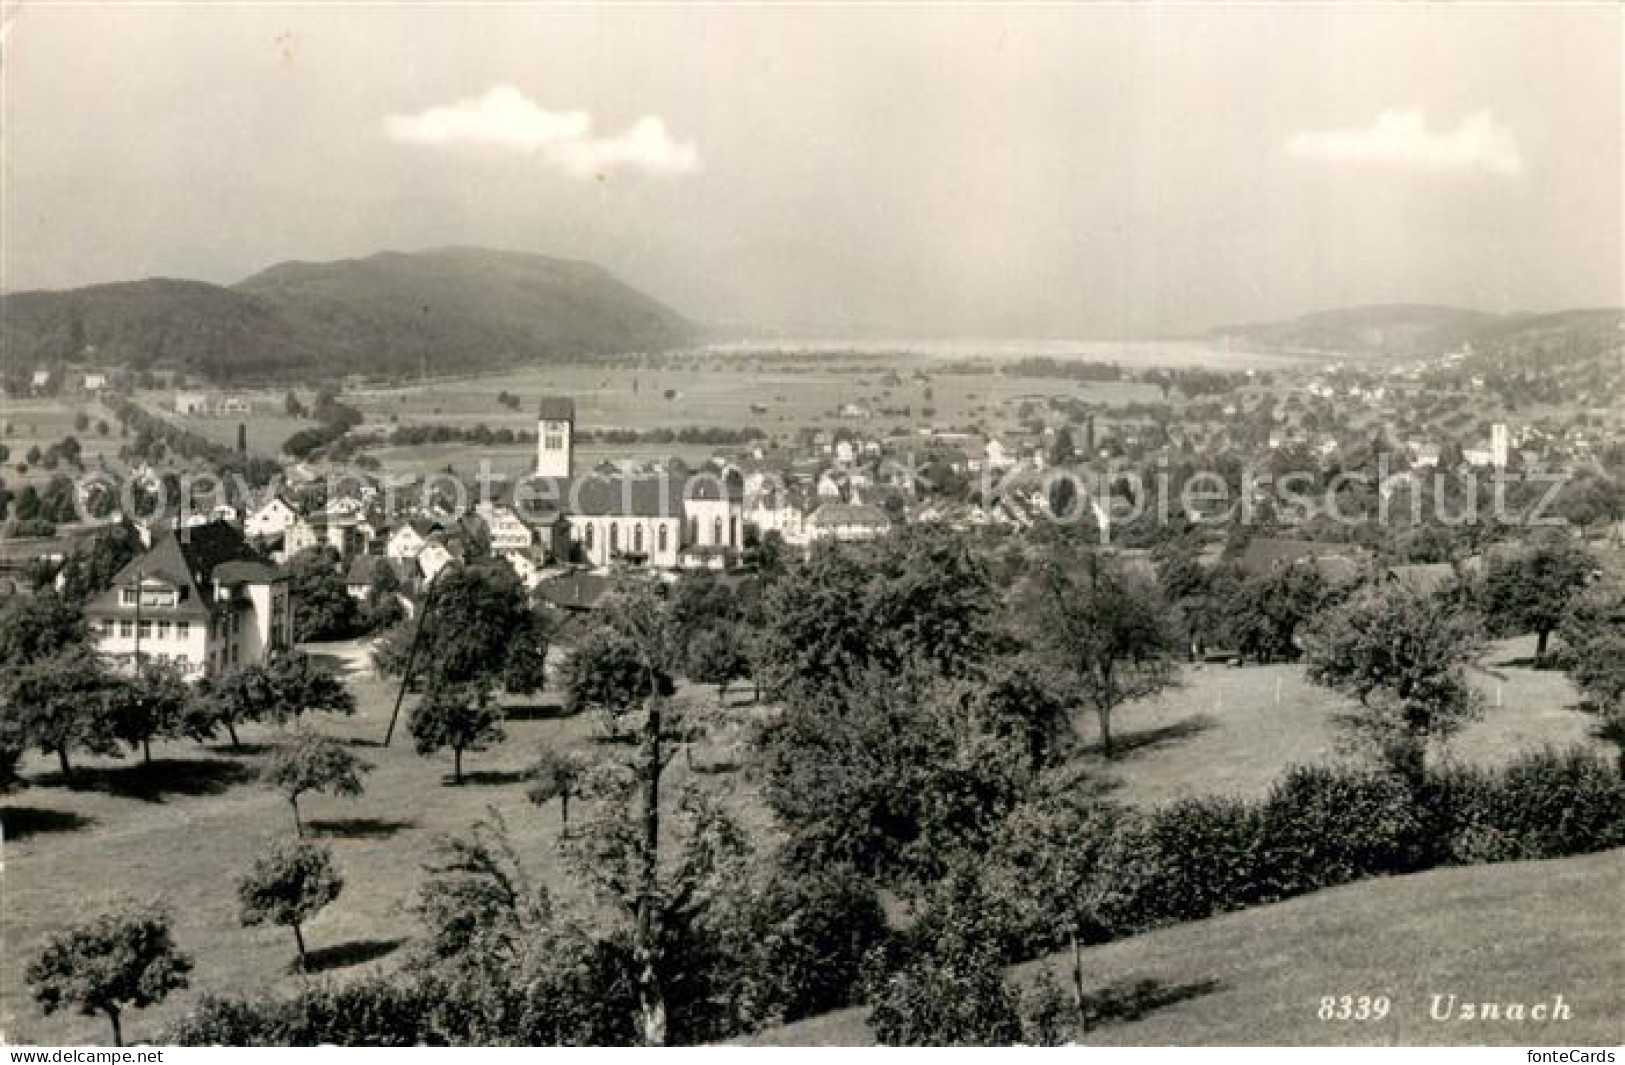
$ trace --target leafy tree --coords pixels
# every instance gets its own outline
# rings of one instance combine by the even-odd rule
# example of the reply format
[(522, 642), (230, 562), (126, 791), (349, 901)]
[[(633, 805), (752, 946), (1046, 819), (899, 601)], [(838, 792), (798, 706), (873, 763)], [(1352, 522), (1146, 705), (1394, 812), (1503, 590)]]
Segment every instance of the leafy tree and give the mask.
[(81, 645), (27, 663), (1, 681), (7, 717), (18, 732), (43, 753), (56, 754), (63, 778), (72, 778), (70, 752), (78, 748), (97, 754), (116, 754), (117, 738), (112, 732), (109, 705), (112, 682), (96, 655)]
[(875, 669), (824, 695), (818, 703), (793, 704), (765, 738), (768, 769), (764, 795), (790, 834), (785, 859), (801, 870), (842, 863), (889, 885), (932, 879), (955, 852), (984, 846), (989, 833), (1027, 785), (1030, 750), (1027, 739), (988, 719), (977, 695), (955, 682), (932, 681), (922, 665), (898, 676)]
[(111, 586), (114, 578), (140, 551), (140, 541), (135, 529), (126, 522), (95, 536), (88, 550), (77, 551), (66, 560), (61, 571), (62, 597), (70, 603), (82, 604)]
[(559, 799), (561, 827), (564, 834), (569, 832), (569, 810), (572, 797), (580, 791), (588, 766), (586, 760), (579, 752), (546, 750), (526, 774), (533, 781), (527, 791), (527, 798), (539, 807), (555, 798)]
[(672, 674), (658, 668), (651, 673), (635, 644), (614, 627), (597, 624), (580, 638), (564, 669), (564, 705), (567, 713), (595, 712), (603, 716), (612, 737), (618, 735), (620, 723), (627, 714), (640, 705), (652, 686), (656, 695), (669, 696), (675, 689)]
[(1587, 589), (1572, 602), (1560, 632), (1567, 651), (1569, 677), (1581, 694), (1586, 708), (1598, 717), (1597, 735), (1618, 746), (1620, 772), (1625, 776), (1625, 587), (1617, 581), (1603, 581)]
[(431, 689), (412, 711), (409, 726), (418, 754), (428, 757), (449, 746), (453, 752), (454, 762), (453, 784), (462, 784), (462, 759), (465, 751), (479, 751), (504, 738), (502, 708), (482, 688), (445, 686)]
[(1312, 620), (1304, 635), (1309, 680), (1355, 699), (1358, 706), (1341, 721), (1353, 735), (1373, 741), (1391, 768), (1415, 786), (1421, 783), (1427, 744), (1445, 740), (1482, 713), (1482, 696), (1467, 682), (1466, 667), (1482, 650), (1482, 632), (1478, 618), (1395, 582), (1363, 587), (1344, 603)]
[(280, 841), (265, 855), (257, 859), (238, 884), (241, 923), (246, 927), (268, 923), (290, 927), (295, 936), (301, 970), (308, 968), (308, 958), (301, 926), (340, 894), (344, 881), (334, 864), (330, 849), (299, 841)]
[(730, 907), (722, 924), (723, 949), (726, 959), (732, 1031), (749, 1031), (789, 1022), (852, 1005), (859, 988), (865, 960), (890, 941), (886, 920), (873, 885), (850, 867), (839, 866), (801, 871), (780, 867)]
[(1510, 635), (1523, 632), (1533, 632), (1537, 635), (1536, 661), (1545, 663), (1549, 638), (1562, 622), (1570, 601), (1583, 588), (1595, 567), (1595, 562), (1581, 546), (1563, 538), (1547, 538), (1530, 545), (1515, 556), (1493, 558), (1487, 569), (1484, 582), (1485, 612), (1498, 634)]
[(28, 738), (24, 730), (23, 723), (12, 711), (8, 703), (0, 703), (0, 795), (16, 790), (23, 783), (19, 770), (21, 761), (28, 749)]
[(1114, 713), (1124, 703), (1151, 695), (1175, 683), (1173, 657), (1177, 646), (1169, 617), (1154, 584), (1125, 572), (1099, 553), (1060, 543), (1037, 564), (1017, 607), (1027, 612), (1035, 647), (1072, 681), (1099, 722), (1102, 753), (1109, 759), (1116, 755), (1111, 726)]
[[(633, 691), (640, 691), (644, 718), (641, 747), (633, 766), (639, 800), (635, 818), (630, 809), (606, 823), (610, 830), (600, 839), (594, 860), (586, 865), (608, 895), (619, 903), (631, 920), (633, 969), (639, 1004), (637, 1023), (645, 1045), (664, 1045), (668, 1035), (669, 956), (662, 934), (674, 911), (662, 894), (659, 872), (662, 803), (661, 780), (668, 759), (663, 755), (665, 690), (679, 666), (690, 634), (658, 588), (639, 585), (612, 595), (601, 609), (604, 641), (616, 650), (615, 667), (618, 673), (628, 661), (634, 663), (641, 682)], [(706, 818), (696, 839), (710, 829), (728, 835), (723, 819)]]
[(694, 681), (717, 685), (719, 699), (725, 699), (728, 685), (749, 676), (751, 664), (743, 631), (735, 625), (724, 627), (713, 627), (700, 632), (691, 640), (687, 650), (686, 674)]
[(348, 638), (360, 629), (360, 612), (356, 600), (349, 595), (343, 576), (337, 571), (341, 560), (333, 547), (324, 545), (299, 551), (287, 564), (294, 615), (294, 635), (298, 642)]
[(426, 690), (451, 686), (476, 686), (489, 690), (500, 682), (516, 693), (540, 688), (550, 631), (545, 620), (529, 605), (522, 583), (504, 562), (451, 569), (438, 576), (421, 618), (393, 630), (387, 639), (388, 647), (374, 657), (379, 668), (393, 676), (404, 672), (408, 648), (416, 638), (418, 647), (414, 668), (416, 686)]
[(298, 803), (301, 794), (312, 792), (351, 797), (359, 796), (364, 789), (362, 776), (373, 767), (357, 756), (345, 745), (331, 738), (301, 730), (292, 744), (278, 748), (267, 760), (261, 772), (263, 782), (281, 792), (291, 806), (297, 836), (303, 834)]
[(142, 752), (144, 762), (151, 764), (151, 741), (155, 738), (187, 736), (201, 741), (214, 734), (215, 722), (203, 708), (176, 666), (157, 662), (142, 662), (135, 676), (108, 680), (108, 698), (109, 726), (113, 736)]
[(88, 641), (88, 630), (82, 614), (77, 606), (52, 591), (45, 591), (33, 596), (13, 596), (0, 610), (0, 672), (10, 672), (40, 659), (55, 655), (72, 647), (85, 645)]
[(141, 906), (130, 904), (52, 936), (39, 956), (28, 967), (25, 978), (46, 1015), (72, 1005), (85, 1015), (101, 1013), (109, 1019), (115, 1046), (122, 1046), (122, 1016), (125, 1010), (142, 1008), (164, 1000), (170, 991), (187, 987), (193, 960), (176, 947), (171, 937), (170, 916), (164, 908), (154, 905)]
[(1307, 621), (1331, 602), (1332, 594), (1320, 572), (1310, 564), (1287, 564), (1243, 578), (1235, 585), (1226, 605), (1226, 628), (1238, 652), (1261, 663), (1296, 660), (1300, 654), (1300, 631)]
[(759, 641), (755, 643), (757, 672), (765, 688), (793, 702), (816, 697), (820, 690), (874, 668), (898, 670), (907, 662), (926, 662), (942, 676), (960, 676), (971, 670), (992, 645), (991, 578), (984, 564), (960, 535), (945, 527), (909, 527), (869, 545), (820, 544), (803, 563), (792, 566), (766, 590)]
[(354, 696), (338, 677), (314, 664), (308, 655), (294, 651), (275, 655), (265, 663), (247, 666), (213, 678), (206, 678), (199, 689), (208, 714), (226, 728), (234, 747), (239, 746), (237, 725), (251, 721), (268, 721), (281, 726), (312, 711), (351, 716), (355, 711)]

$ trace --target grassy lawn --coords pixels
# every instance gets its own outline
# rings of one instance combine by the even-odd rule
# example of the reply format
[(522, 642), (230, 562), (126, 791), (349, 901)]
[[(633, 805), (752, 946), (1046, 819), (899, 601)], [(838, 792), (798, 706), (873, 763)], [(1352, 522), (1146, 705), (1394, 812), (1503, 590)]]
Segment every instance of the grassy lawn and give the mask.
[[(131, 1038), (150, 1037), (199, 993), (292, 988), (293, 939), (283, 928), (243, 930), (237, 920), (234, 881), (269, 841), (292, 830), (286, 803), (254, 781), (268, 746), (282, 739), (274, 729), (248, 729), (242, 753), (221, 745), (159, 744), (151, 771), (130, 760), (79, 759), (84, 772), (71, 788), (57, 779), (53, 760), (31, 756), (24, 768), (33, 786), (4, 799), (3, 936), (0, 941), (0, 1031), (6, 1040), (57, 1043), (106, 1040), (103, 1020), (62, 1014), (42, 1018), (21, 981), (22, 970), (47, 934), (94, 913), (116, 896), (160, 899), (175, 908), (177, 940), (198, 960), (192, 989), (125, 1022)], [(472, 778), (461, 787), (448, 786), (450, 755), (427, 759), (414, 754), (403, 720), (389, 749), (380, 748), (395, 689), (372, 676), (355, 644), (313, 648), (342, 671), (358, 695), (359, 713), (352, 719), (316, 719), (315, 728), (357, 742), (359, 753), (377, 765), (356, 801), (311, 797), (301, 802), (305, 818), (332, 846), (347, 882), (343, 895), (311, 923), (306, 938), (328, 973), (345, 975), (398, 964), (401, 944), (418, 933), (409, 905), (436, 837), (462, 831), (493, 808), (503, 816), (534, 877), (569, 900), (586, 901), (554, 855), (560, 821), (556, 806), (539, 809), (526, 802), (521, 772), (542, 746), (596, 745), (594, 722), (561, 716), (553, 693), (514, 707), (503, 744), (464, 759)], [(1116, 729), (1130, 750), (1105, 771), (1120, 780), (1119, 798), (1154, 804), (1187, 793), (1259, 793), (1290, 763), (1322, 760), (1336, 753), (1329, 717), (1336, 701), (1305, 684), (1297, 667), (1192, 670), (1183, 687), (1152, 703), (1123, 710)], [(1527, 746), (1581, 739), (1587, 724), (1561, 674), (1502, 668), (1503, 702), (1454, 744), (1456, 757), (1498, 761)], [(713, 737), (672, 761), (667, 778), (672, 791), (694, 781), (721, 794), (759, 839), (772, 831), (745, 757), (741, 718), (757, 711), (735, 707)], [(1564, 920), (1583, 922), (1618, 910), (1616, 900), (1563, 905)], [(1460, 971), (1490, 974), (1506, 968), (1474, 956)], [(1491, 661), (1528, 655), (1517, 643), (1497, 650)], [(711, 690), (695, 688), (680, 697), (713, 706)], [(1224, 956), (1194, 951), (1189, 956), (1219, 965)]]
[[(1282, 1045), (1526, 1045), (1613, 1046), (1625, 1041), (1625, 923), (1620, 920), (1619, 886), (1625, 878), (1625, 850), (1577, 858), (1447, 869), (1353, 884), (1297, 899), (1160, 930), (1084, 951), (1085, 979), (1094, 987), (1138, 987), (1139, 1014), (1100, 1025), (1082, 1039), (1086, 1044), (1167, 1046)], [(1433, 994), (1458, 995), (1458, 1001), (1547, 1002), (1560, 993), (1574, 1015), (1567, 1022), (1438, 1022), (1429, 1017)], [(862, 1010), (847, 1010), (762, 1033), (752, 1044), (850, 1046), (873, 1044)], [(1321, 995), (1388, 995), (1392, 1008), (1382, 1021), (1321, 1021), (1316, 1016)], [(1071, 960), (1059, 956), (1019, 967), (1011, 975), (1026, 982), (1048, 967), (1065, 987)]]

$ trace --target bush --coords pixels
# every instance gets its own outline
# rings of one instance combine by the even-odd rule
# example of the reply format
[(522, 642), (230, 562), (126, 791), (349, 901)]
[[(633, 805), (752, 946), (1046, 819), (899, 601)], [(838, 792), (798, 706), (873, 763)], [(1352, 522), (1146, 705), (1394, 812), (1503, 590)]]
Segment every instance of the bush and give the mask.
[(1548, 749), (1523, 755), (1501, 770), (1458, 768), (1437, 774), (1431, 784), (1431, 803), (1440, 819), (1441, 859), (1461, 863), (1551, 858), (1582, 854), (1625, 845), (1625, 783), (1601, 757), (1583, 747), (1560, 751)]
[(1427, 831), (1405, 782), (1387, 773), (1336, 767), (1296, 767), (1274, 786), (1258, 813), (1257, 901), (1274, 901), (1371, 876), (1410, 872), (1427, 864)]
[(983, 952), (970, 951), (948, 959), (925, 954), (885, 979), (868, 1020), (879, 1044), (894, 1046), (991, 1046), (1015, 1044), (1024, 1036), (1018, 996), (1004, 981), (997, 959)]
[(293, 997), (253, 999), (204, 996), (196, 1008), (169, 1030), (165, 1041), (181, 1046), (407, 1046), (440, 1042), (425, 1024), (439, 996), (429, 995), (418, 982), (376, 977), (338, 985), (324, 984), (307, 985)]
[(1233, 798), (1184, 799), (1140, 818), (1125, 819), (1100, 859), (1092, 888), (1097, 919), (1108, 930), (1125, 933), (1209, 916), (1248, 905), (1259, 899), (1255, 854), (1258, 825), (1257, 809)]

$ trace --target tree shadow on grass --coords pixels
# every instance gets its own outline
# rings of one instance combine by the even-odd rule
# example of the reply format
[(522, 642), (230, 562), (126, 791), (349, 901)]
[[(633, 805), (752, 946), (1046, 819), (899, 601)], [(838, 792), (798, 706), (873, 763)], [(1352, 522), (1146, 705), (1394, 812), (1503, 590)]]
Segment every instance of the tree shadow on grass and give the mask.
[(308, 952), (305, 973), (315, 974), (366, 963), (388, 955), (397, 949), (405, 940), (399, 938), (380, 940), (358, 940)]
[(1116, 1024), (1128, 1023), (1139, 1020), (1147, 1014), (1174, 1004), (1213, 993), (1223, 987), (1220, 981), (1212, 979), (1186, 983), (1167, 983), (1154, 979), (1118, 981), (1084, 995), (1082, 1011), (1082, 1027), (1084, 1031)]
[[(1165, 726), (1119, 733), (1114, 738), (1114, 754), (1117, 758), (1166, 746), (1188, 739), (1211, 729), (1219, 723), (1211, 714), (1202, 713), (1193, 715)], [(1082, 747), (1083, 753), (1096, 756), (1104, 756), (1099, 741)]]
[(9, 807), (0, 810), (0, 826), (5, 840), (16, 841), (35, 835), (75, 831), (95, 823), (95, 819), (74, 812), (30, 807)]
[(40, 786), (66, 787), (73, 790), (92, 790), (153, 803), (162, 803), (172, 796), (199, 796), (220, 794), (235, 786), (253, 781), (259, 776), (254, 768), (237, 761), (220, 759), (157, 759), (152, 762), (110, 767), (78, 768), (65, 780), (59, 772), (37, 781)]
[(341, 818), (310, 820), (304, 826), (314, 835), (332, 838), (385, 838), (393, 836), (403, 830), (416, 827), (417, 821), (408, 819), (361, 818)]
[(234, 747), (229, 741), (207, 745), (204, 749), (211, 753), (233, 757), (256, 757), (264, 755), (274, 749), (278, 745), (267, 742), (245, 742)]
[(461, 784), (465, 786), (502, 786), (520, 783), (528, 779), (529, 774), (524, 770), (480, 770), (463, 772)]

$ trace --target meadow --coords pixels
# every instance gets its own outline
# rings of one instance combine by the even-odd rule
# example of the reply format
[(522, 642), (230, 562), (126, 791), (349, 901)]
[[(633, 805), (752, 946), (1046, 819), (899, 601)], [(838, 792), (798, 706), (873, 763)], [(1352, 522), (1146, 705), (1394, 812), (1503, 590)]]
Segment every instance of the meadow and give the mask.
[[(237, 920), (234, 881), (270, 840), (292, 832), (287, 804), (254, 779), (269, 749), (287, 737), (275, 729), (249, 728), (242, 752), (221, 744), (156, 744), (154, 765), (87, 757), (71, 787), (57, 778), (52, 761), (32, 754), (24, 767), (32, 786), (4, 798), (4, 914), (0, 1030), (7, 1041), (82, 1042), (106, 1039), (104, 1020), (68, 1014), (41, 1017), (20, 976), (45, 937), (119, 896), (164, 900), (175, 909), (177, 940), (198, 960), (192, 989), (126, 1021), (127, 1034), (150, 1039), (204, 989), (223, 994), (295, 987), (293, 942), (285, 929), (242, 929)], [(318, 717), (313, 728), (350, 741), (375, 767), (359, 800), (309, 797), (300, 806), (313, 834), (330, 843), (346, 880), (345, 892), (306, 928), (317, 970), (335, 979), (395, 965), (419, 926), (409, 907), (437, 838), (462, 832), (494, 811), (505, 820), (533, 878), (571, 904), (593, 904), (556, 856), (560, 810), (528, 803), (523, 772), (543, 747), (612, 752), (589, 718), (563, 716), (553, 691), (512, 705), (504, 743), (466, 758), (467, 782), (448, 786), (450, 757), (417, 757), (402, 723), (389, 748), (381, 747), (395, 688), (371, 673), (364, 646), (343, 643), (309, 648), (344, 676), (357, 695), (358, 713), (350, 718)], [(1127, 752), (1109, 767), (1092, 748), (1093, 720), (1079, 718), (1080, 758), (1114, 785), (1115, 799), (1153, 805), (1186, 794), (1260, 794), (1289, 764), (1339, 757), (1331, 716), (1341, 704), (1307, 685), (1298, 666), (1191, 669), (1182, 686), (1149, 703), (1125, 707), (1114, 724)], [(1500, 702), (1451, 746), (1452, 758), (1495, 763), (1530, 747), (1587, 741), (1588, 726), (1563, 675), (1496, 663), (1526, 658), (1526, 640), (1497, 645), (1482, 683), (1501, 686)], [(772, 709), (747, 705), (737, 692), (720, 708), (711, 688), (690, 685), (678, 696), (716, 724), (711, 734), (671, 763), (666, 783), (672, 794), (691, 782), (719, 794), (757, 840), (772, 842), (771, 822), (757, 795), (758, 776), (744, 741), (750, 719)], [(1531, 957), (1529, 975), (1558, 981), (1568, 961), (1553, 951), (1545, 969)], [(1516, 971), (1455, 957), (1462, 972)], [(1608, 906), (1598, 901), (1573, 914), (1604, 915)], [(1202, 954), (1215, 965), (1231, 964), (1220, 954)]]
[[(1625, 1040), (1625, 928), (1606, 917), (1618, 912), (1617, 890), (1625, 872), (1625, 852), (1613, 851), (1581, 857), (1441, 869), (1347, 885), (1290, 900), (1183, 924), (1084, 949), (1082, 960), (1090, 997), (1100, 1003), (1097, 1025), (1080, 1040), (1084, 1046), (1415, 1046), (1419, 1045), (1614, 1046)], [(767, 1031), (740, 1042), (758, 1046), (873, 1046), (864, 1009), (847, 1009)], [(1558, 993), (1573, 1012), (1572, 1021), (1438, 1022), (1429, 1014), (1434, 994), (1459, 996), (1458, 1001), (1549, 1002)], [(1388, 996), (1390, 1006), (1382, 1020), (1321, 1020), (1322, 996)], [(1069, 978), (1071, 958), (1057, 956), (1015, 967), (1008, 975), (1017, 985), (1029, 985), (1045, 972), (1063, 987)]]

